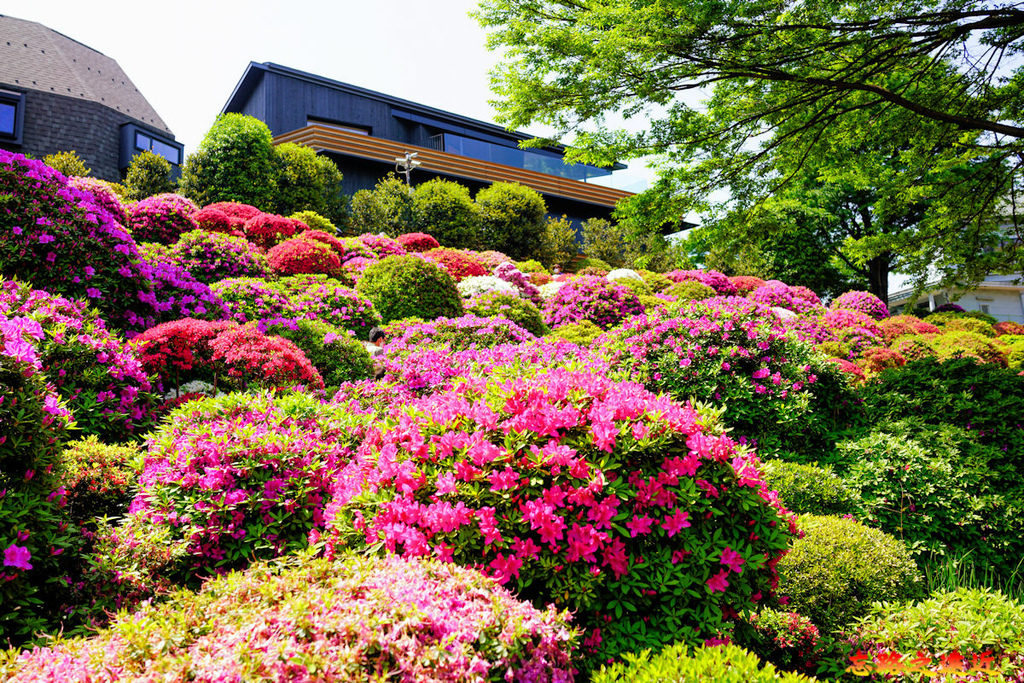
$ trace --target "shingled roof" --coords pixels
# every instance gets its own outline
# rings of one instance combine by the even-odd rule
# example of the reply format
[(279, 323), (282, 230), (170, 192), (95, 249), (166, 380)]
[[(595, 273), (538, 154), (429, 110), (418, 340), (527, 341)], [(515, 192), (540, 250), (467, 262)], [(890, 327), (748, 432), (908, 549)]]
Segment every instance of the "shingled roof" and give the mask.
[(116, 62), (103, 54), (39, 23), (0, 15), (0, 85), (44, 92), (92, 101), (121, 112), (133, 119), (173, 135), (165, 123)]

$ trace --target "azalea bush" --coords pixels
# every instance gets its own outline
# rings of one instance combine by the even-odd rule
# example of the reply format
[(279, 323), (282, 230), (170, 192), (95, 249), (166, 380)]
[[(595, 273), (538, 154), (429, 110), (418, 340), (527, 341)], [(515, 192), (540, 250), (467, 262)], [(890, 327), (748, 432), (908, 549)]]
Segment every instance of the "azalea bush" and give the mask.
[(481, 295), (496, 292), (511, 295), (519, 299), (519, 292), (517, 288), (509, 282), (492, 275), (486, 275), (482, 276), (473, 276), (465, 278), (457, 283), (457, 288), (461, 296), (467, 299), (472, 299)]
[(246, 220), (243, 229), (246, 239), (264, 250), (268, 250), (277, 244), (293, 236), (297, 230), (295, 221), (280, 215), (261, 212), (252, 216)]
[(927, 334), (936, 334), (940, 331), (937, 326), (910, 315), (898, 315), (878, 321), (877, 327), (882, 337), (889, 343), (904, 335)]
[(478, 277), (488, 274), (488, 269), (478, 260), (467, 252), (455, 249), (443, 248), (438, 248), (425, 252), (425, 256), (443, 268), (457, 283), (466, 278), (474, 276)]
[(830, 305), (831, 309), (850, 309), (867, 315), (876, 320), (881, 320), (889, 317), (888, 309), (884, 301), (869, 292), (863, 291), (849, 291), (842, 294), (832, 301)]
[(397, 241), (405, 248), (407, 252), (415, 252), (422, 253), (441, 246), (434, 237), (428, 234), (420, 232), (409, 232), (398, 236)]
[(283, 278), (276, 284), (278, 290), (287, 296), (293, 311), (284, 315), (296, 318), (305, 318), (319, 320), (351, 332), (360, 340), (367, 340), (369, 332), (373, 327), (381, 324), (381, 318), (370, 301), (339, 281), (320, 275), (297, 275)]
[(742, 628), (737, 628), (737, 642), (765, 661), (777, 667), (782, 671), (796, 672), (810, 675), (817, 671), (820, 662), (826, 655), (825, 647), (821, 641), (819, 629), (807, 618), (795, 612), (764, 608), (746, 618)]
[(584, 320), (589, 320), (605, 330), (617, 325), (629, 317), (642, 313), (643, 309), (637, 297), (629, 289), (597, 276), (584, 276), (574, 281), (566, 283), (555, 292), (553, 297), (545, 303), (544, 311), (546, 324), (553, 328), (569, 323), (578, 323)]
[(333, 387), (348, 381), (355, 381), (372, 377), (374, 373), (372, 361), (366, 348), (347, 331), (320, 320), (302, 319), (282, 319), (279, 323), (268, 325), (263, 329), (268, 335), (280, 336), (294, 343), (319, 372), (326, 386)]
[(221, 280), (211, 285), (211, 290), (224, 301), (231, 313), (231, 317), (238, 322), (246, 322), (285, 317), (298, 317), (298, 309), (288, 294), (278, 286), (261, 279), (249, 277), (235, 277)]
[(396, 240), (382, 233), (378, 234), (369, 233), (365, 233), (358, 236), (358, 240), (370, 250), (377, 259), (382, 259), (388, 256), (395, 255), (404, 255), (408, 251), (401, 241)]
[(94, 435), (66, 443), (60, 458), (60, 463), (57, 469), (60, 483), (66, 492), (66, 511), (72, 522), (80, 526), (94, 526), (95, 518), (121, 516), (126, 512), (133, 496), (138, 474), (137, 467), (141, 466), (143, 454), (139, 444), (135, 442), (117, 445), (102, 443)]
[(674, 270), (664, 274), (667, 278), (676, 283), (694, 281), (710, 287), (719, 295), (730, 296), (736, 294), (736, 288), (728, 277), (717, 271), (711, 270), (707, 271), (701, 270)]
[(521, 297), (531, 302), (540, 308), (543, 304), (543, 300), (537, 287), (530, 279), (511, 262), (504, 262), (497, 265), (493, 271), (495, 276), (513, 285), (516, 289)]
[(220, 201), (207, 205), (202, 208), (207, 209), (214, 209), (222, 212), (227, 215), (231, 223), (232, 230), (244, 231), (245, 223), (251, 218), (263, 212), (255, 206), (239, 202), (229, 201)]
[(188, 317), (218, 320), (230, 317), (230, 311), (221, 298), (212, 292), (209, 286), (193, 277), (190, 272), (174, 263), (163, 261), (150, 262), (148, 272), (153, 292), (139, 296), (142, 300), (152, 303), (156, 311), (156, 321), (161, 322)]
[(470, 348), (480, 348), (491, 347), (503, 344), (516, 344), (532, 339), (533, 335), (507, 318), (501, 317), (480, 317), (470, 313), (457, 318), (439, 318), (425, 322), (395, 323), (389, 326), (388, 353), (399, 353), (428, 346), (454, 351)]
[(209, 285), (224, 279), (239, 277), (267, 278), (271, 273), (271, 268), (265, 255), (260, 252), (257, 247), (243, 237), (235, 236), (202, 230), (197, 230), (182, 234), (169, 252), (170, 257), (199, 281)]
[(345, 254), (345, 249), (343, 241), (335, 236), (333, 231), (329, 232), (318, 229), (308, 229), (299, 233), (297, 237), (305, 240), (314, 241), (328, 246), (333, 253), (341, 260)]
[(243, 236), (238, 221), (233, 221), (226, 212), (211, 206), (201, 208), (192, 214), (192, 218), (201, 231), (229, 234), (236, 236)]
[(416, 256), (390, 256), (367, 267), (356, 286), (356, 291), (371, 301), (385, 323), (407, 317), (416, 317), (429, 320), (440, 317), (459, 317), (463, 311), (463, 305), (455, 281), (448, 273), (431, 262)]
[(776, 280), (769, 280), (765, 284), (750, 292), (747, 296), (750, 300), (769, 306), (783, 308), (798, 313), (810, 311), (821, 305), (820, 301), (814, 293), (806, 288), (796, 288)]
[(163, 244), (174, 244), (182, 234), (197, 229), (198, 226), (192, 216), (199, 208), (191, 201), (180, 195), (169, 193), (149, 197), (131, 205), (128, 212), (130, 221), (131, 233), (138, 242), (155, 242)]
[(797, 531), (759, 479), (757, 458), (727, 438), (704, 430), (700, 414), (633, 384), (612, 382), (599, 374), (555, 368), (522, 378), (515, 370), (488, 380), (465, 377), (449, 390), (397, 403), (372, 425), (349, 464), (333, 479), (326, 509), (328, 554), (369, 545), (408, 557), (432, 556), (479, 568), (536, 602), (572, 609), (586, 631), (583, 668), (623, 653), (670, 642), (682, 636), (695, 642), (712, 636), (723, 620), (774, 596), (775, 564)]
[(518, 294), (513, 294), (497, 291), (476, 296), (465, 303), (467, 312), (480, 316), (500, 316), (508, 319), (527, 330), (531, 334), (538, 337), (545, 335), (549, 331), (539, 308), (530, 301), (519, 297)]
[(123, 227), (129, 226), (129, 216), (127, 210), (110, 183), (96, 178), (77, 176), (68, 177), (69, 184), (91, 196), (96, 206), (107, 211), (113, 219)]
[(177, 592), (168, 603), (147, 606), (135, 615), (123, 614), (110, 626), (88, 638), (62, 639), (19, 658), (0, 658), (0, 672), (11, 682), (87, 683), (101, 676), (110, 681), (137, 680), (155, 675), (202, 680), (368, 680), (372, 677), (408, 681), (514, 680), (541, 683), (568, 683), (573, 680), (570, 654), (577, 642), (567, 614), (533, 608), (478, 573), (433, 561), (351, 557), (335, 562), (300, 557), (264, 564), (208, 582), (198, 593)]
[(329, 245), (312, 239), (300, 238), (293, 238), (281, 242), (270, 249), (267, 254), (267, 259), (273, 271), (279, 275), (310, 274), (330, 274), (336, 272), (341, 266), (340, 258)]

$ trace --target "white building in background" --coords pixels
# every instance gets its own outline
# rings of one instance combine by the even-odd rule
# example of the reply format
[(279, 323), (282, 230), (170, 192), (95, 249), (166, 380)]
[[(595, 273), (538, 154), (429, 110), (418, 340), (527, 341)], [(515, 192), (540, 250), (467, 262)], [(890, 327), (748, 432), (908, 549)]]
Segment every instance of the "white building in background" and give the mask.
[[(952, 288), (929, 287), (914, 302), (914, 307), (918, 309), (934, 310), (945, 303), (952, 302), (967, 310), (979, 311), (991, 315), (1001, 321), (1009, 321), (1024, 324), (1024, 275), (1018, 273), (1006, 275), (989, 275), (974, 288), (968, 290)], [(894, 290), (890, 295), (888, 305), (891, 314), (895, 314), (903, 311), (905, 306), (911, 303), (914, 292), (913, 287)]]

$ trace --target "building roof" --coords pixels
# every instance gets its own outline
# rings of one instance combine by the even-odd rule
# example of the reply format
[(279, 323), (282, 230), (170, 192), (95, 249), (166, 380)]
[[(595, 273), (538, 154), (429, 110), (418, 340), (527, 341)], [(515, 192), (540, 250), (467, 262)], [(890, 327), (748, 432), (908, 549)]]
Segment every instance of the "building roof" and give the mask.
[(123, 113), (129, 117), (172, 135), (170, 129), (114, 60), (93, 49), (36, 22), (0, 15), (0, 84), (32, 91), (38, 91), (96, 102)]

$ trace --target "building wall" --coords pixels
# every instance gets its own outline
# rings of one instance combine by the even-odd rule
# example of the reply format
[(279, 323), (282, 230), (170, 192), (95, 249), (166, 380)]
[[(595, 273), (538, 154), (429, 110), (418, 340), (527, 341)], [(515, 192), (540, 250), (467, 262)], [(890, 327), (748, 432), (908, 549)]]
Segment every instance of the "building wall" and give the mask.
[(122, 180), (119, 168), (120, 126), (125, 123), (133, 123), (166, 137), (166, 133), (162, 133), (122, 113), (97, 103), (76, 98), (30, 90), (26, 92), (23, 139), (21, 145), (0, 144), (5, 149), (39, 158), (59, 151), (74, 151), (82, 158), (94, 177), (114, 182)]
[(963, 295), (956, 303), (966, 310), (986, 311), (1001, 321), (1011, 321), (1024, 324), (1024, 292), (995, 290), (983, 288)]

